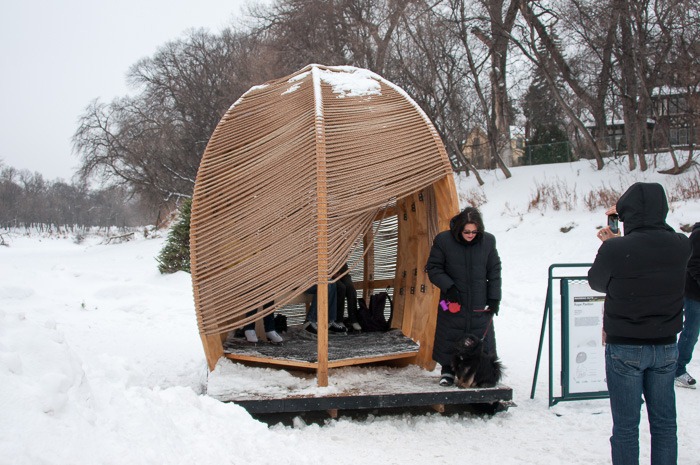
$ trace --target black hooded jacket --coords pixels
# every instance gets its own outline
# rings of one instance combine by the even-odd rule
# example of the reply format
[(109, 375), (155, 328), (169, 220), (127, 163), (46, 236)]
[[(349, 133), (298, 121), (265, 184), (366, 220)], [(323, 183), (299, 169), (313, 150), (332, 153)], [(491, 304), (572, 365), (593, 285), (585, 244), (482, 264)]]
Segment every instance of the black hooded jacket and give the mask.
[(686, 297), (700, 302), (700, 221), (693, 226), (690, 236), (692, 251), (691, 257), (688, 263), (687, 268), (685, 294)]
[(676, 335), (682, 329), (682, 314), (686, 267), (690, 253), (690, 243), (686, 236), (676, 232), (665, 223), (668, 207), (663, 187), (656, 183), (634, 183), (618, 200), (616, 207), (624, 228), (624, 237), (617, 237), (606, 240), (600, 247), (593, 265), (588, 273), (589, 283), (594, 290), (607, 293), (604, 308), (604, 328), (609, 344), (663, 344), (675, 342)]
[[(449, 365), (459, 339), (465, 335), (468, 329), (475, 334), (484, 332), (491, 316), (483, 313), (473, 313), (468, 310), (485, 309), (488, 300), (501, 301), (501, 262), (496, 247), (496, 239), (492, 234), (485, 232), (480, 216), (476, 223), (479, 231), (476, 237), (470, 242), (463, 240), (461, 234), (465, 223), (464, 212), (453, 218), (450, 224), (451, 229), (440, 233), (435, 237), (426, 266), (430, 281), (441, 290), (440, 300), (445, 299), (447, 290), (454, 285), (459, 292), (462, 309), (457, 313), (446, 312), (439, 309), (434, 344), (433, 359), (444, 366)], [(495, 352), (495, 341), (485, 341), (487, 350)]]

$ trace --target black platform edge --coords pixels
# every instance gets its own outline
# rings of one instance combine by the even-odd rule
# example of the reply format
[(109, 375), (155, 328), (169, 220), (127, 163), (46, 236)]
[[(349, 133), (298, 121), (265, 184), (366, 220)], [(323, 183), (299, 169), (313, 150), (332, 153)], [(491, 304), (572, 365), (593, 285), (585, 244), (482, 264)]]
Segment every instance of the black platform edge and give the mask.
[(469, 389), (445, 389), (439, 392), (406, 393), (371, 395), (359, 395), (316, 397), (305, 397), (274, 399), (230, 400), (241, 406), (251, 414), (288, 413), (294, 413), (336, 410), (355, 410), (411, 407), (441, 405), (459, 405), (505, 403), (512, 401), (512, 388), (500, 386), (495, 388)]

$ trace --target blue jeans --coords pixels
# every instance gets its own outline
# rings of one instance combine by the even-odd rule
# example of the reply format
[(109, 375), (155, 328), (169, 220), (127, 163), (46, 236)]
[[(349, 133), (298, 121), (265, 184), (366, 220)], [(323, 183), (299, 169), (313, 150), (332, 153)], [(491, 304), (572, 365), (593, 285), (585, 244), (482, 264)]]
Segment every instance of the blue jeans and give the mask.
[(686, 372), (686, 366), (692, 358), (693, 351), (698, 339), (700, 328), (700, 301), (685, 297), (684, 302), (684, 320), (683, 329), (679, 336), (678, 343), (678, 364), (675, 375), (680, 376)]
[(607, 344), (605, 350), (607, 387), (609, 392), (613, 426), (612, 435), (610, 439), (613, 465), (639, 465), (639, 427), (642, 396), (645, 400), (651, 435), (651, 465), (675, 465), (677, 461), (677, 434), (674, 380), (678, 354), (677, 343), (666, 345), (635, 345)]
[[(336, 321), (337, 304), (337, 287), (336, 283), (330, 283), (328, 286), (328, 322), (329, 324)], [(307, 317), (307, 321), (317, 323), (317, 286), (315, 285), (305, 293), (313, 294), (313, 298)]]
[[(263, 317), (263, 323), (265, 332), (270, 332), (275, 330), (275, 322), (274, 324), (275, 317), (274, 313)], [(254, 321), (244, 326), (244, 331), (249, 330), (255, 330), (255, 323)], [(254, 310), (255, 311), (248, 312), (245, 316), (251, 316), (258, 312)]]

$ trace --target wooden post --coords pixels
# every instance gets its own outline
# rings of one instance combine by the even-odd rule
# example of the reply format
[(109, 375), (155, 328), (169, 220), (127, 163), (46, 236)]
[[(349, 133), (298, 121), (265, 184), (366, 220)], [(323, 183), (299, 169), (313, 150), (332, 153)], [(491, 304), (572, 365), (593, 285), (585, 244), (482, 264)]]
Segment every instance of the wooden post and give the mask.
[(316, 186), (317, 208), (317, 356), (318, 360), (317, 373), (317, 383), (319, 387), (328, 386), (328, 214), (326, 150), (325, 129), (323, 111), (323, 102), (319, 72), (316, 67), (312, 67), (312, 75), (313, 79), (316, 114), (315, 124), (316, 150)]
[(224, 354), (222, 340), (222, 335), (214, 335), (208, 336), (203, 333), (200, 333), (209, 371), (213, 371), (219, 359)]
[(402, 322), (401, 329), (404, 334), (415, 339), (421, 340), (421, 337), (416, 338), (412, 331), (413, 325), (416, 290), (415, 286), (416, 282), (416, 270), (418, 266), (416, 253), (417, 249), (417, 243), (415, 227), (416, 223), (415, 218), (415, 195), (410, 195), (401, 200), (401, 211), (399, 221), (399, 248), (397, 256), (397, 270), (401, 275), (403, 294), (399, 301), (402, 305)]
[(444, 413), (445, 411), (445, 405), (443, 404), (433, 404), (432, 407), (436, 412), (440, 413)]
[[(434, 344), (434, 333), (437, 320), (437, 309), (440, 291), (438, 288), (427, 282), (425, 295), (421, 299), (421, 306), (427, 313), (423, 315), (422, 324), (422, 331), (425, 336), (418, 355), (416, 356), (415, 363), (427, 369), (434, 368), (435, 363), (432, 359), (432, 352)], [(428, 215), (437, 215), (437, 224), (439, 232), (449, 229), (449, 223), (451, 218), (459, 213), (459, 205), (453, 177), (451, 173), (433, 184), (437, 212), (426, 211), (426, 220)], [(427, 239), (432, 242), (433, 237)], [(427, 252), (429, 252), (429, 244), (427, 247)]]
[(421, 345), (421, 349), (414, 362), (425, 369), (432, 370), (436, 364), (432, 359), (432, 352), (436, 321), (437, 301), (434, 306), (432, 296), (430, 291), (433, 286), (429, 283), (425, 269), (433, 239), (428, 237), (428, 226), (429, 220), (428, 216), (436, 212), (429, 212), (425, 201), (426, 193), (414, 193), (412, 197), (416, 209), (411, 219), (411, 233), (415, 249), (413, 254), (416, 260), (416, 267), (413, 271), (412, 286), (415, 290), (412, 296), (411, 317), (412, 325), (408, 334), (412, 338), (427, 342)]
[(404, 311), (408, 286), (408, 278), (410, 278), (406, 265), (406, 254), (410, 253), (408, 243), (408, 237), (406, 199), (404, 198), (397, 201), (397, 260), (395, 270), (393, 300), (393, 324), (404, 332), (405, 313)]
[(363, 246), (366, 253), (365, 253), (363, 261), (364, 274), (363, 295), (364, 300), (369, 306), (369, 297), (374, 291), (374, 245), (373, 228), (371, 228), (363, 238)]
[(440, 231), (449, 229), (449, 223), (452, 218), (460, 212), (454, 179), (451, 173), (433, 184), (435, 199), (438, 211), (438, 227)]

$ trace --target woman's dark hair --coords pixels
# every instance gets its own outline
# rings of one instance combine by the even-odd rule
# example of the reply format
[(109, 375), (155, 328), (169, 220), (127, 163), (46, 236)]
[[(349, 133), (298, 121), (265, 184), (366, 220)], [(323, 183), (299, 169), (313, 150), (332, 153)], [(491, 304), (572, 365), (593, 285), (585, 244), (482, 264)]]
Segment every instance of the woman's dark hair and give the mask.
[(466, 224), (471, 223), (476, 224), (478, 232), (477, 238), (481, 236), (485, 230), (484, 224), (479, 210), (475, 207), (465, 207), (465, 209), (450, 220), (450, 229), (453, 236), (458, 242), (465, 242), (462, 236), (462, 232)]

